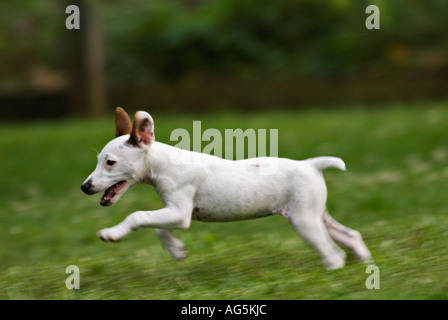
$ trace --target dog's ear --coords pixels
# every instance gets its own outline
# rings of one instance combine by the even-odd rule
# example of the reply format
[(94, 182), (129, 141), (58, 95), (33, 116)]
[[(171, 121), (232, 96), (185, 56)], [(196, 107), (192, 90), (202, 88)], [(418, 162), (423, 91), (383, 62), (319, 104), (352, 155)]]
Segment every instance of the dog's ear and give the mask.
[(118, 137), (123, 135), (130, 134), (132, 129), (132, 125), (130, 117), (124, 109), (120, 107), (116, 108), (115, 120), (115, 124), (116, 132), (115, 137)]
[(141, 111), (137, 111), (134, 117), (134, 122), (130, 136), (129, 140), (128, 142), (133, 145), (137, 147), (144, 147), (148, 146), (155, 140), (154, 131), (154, 123), (152, 118), (147, 112)]

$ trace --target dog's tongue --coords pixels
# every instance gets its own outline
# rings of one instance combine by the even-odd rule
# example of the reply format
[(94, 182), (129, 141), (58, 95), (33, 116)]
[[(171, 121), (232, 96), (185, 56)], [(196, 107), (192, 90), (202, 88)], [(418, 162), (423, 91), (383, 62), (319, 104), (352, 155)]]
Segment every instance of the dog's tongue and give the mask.
[(111, 201), (113, 199), (117, 192), (116, 190), (120, 188), (123, 185), (124, 181), (122, 181), (108, 188), (105, 192), (101, 199), (100, 204), (103, 206), (109, 206), (112, 204)]

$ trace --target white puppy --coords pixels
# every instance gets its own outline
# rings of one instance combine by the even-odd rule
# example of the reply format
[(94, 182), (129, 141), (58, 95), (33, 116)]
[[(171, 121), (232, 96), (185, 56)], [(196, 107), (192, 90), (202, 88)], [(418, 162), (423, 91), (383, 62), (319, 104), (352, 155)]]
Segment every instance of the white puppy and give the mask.
[[(186, 229), (190, 227), (191, 219), (210, 222), (220, 222), (252, 219), (277, 214), (285, 216), (294, 228), (320, 255), (327, 269), (343, 268), (345, 261), (345, 254), (333, 241), (338, 242), (352, 250), (360, 260), (366, 262), (370, 261), (370, 254), (359, 233), (336, 222), (328, 213), (326, 209), (327, 192), (322, 170), (331, 167), (345, 170), (345, 164), (341, 159), (333, 157), (321, 157), (298, 161), (287, 159), (265, 157), (235, 161), (218, 158), (210, 155), (180, 149), (155, 141), (153, 119), (148, 113), (140, 111), (135, 114), (133, 126), (127, 113), (122, 108), (116, 108), (116, 138), (109, 142), (99, 154), (97, 167), (80, 188), (87, 194), (92, 194), (105, 191), (101, 199), (101, 206), (111, 206), (135, 183), (151, 183), (165, 205), (163, 209), (152, 211), (138, 211), (131, 214), (123, 221), (116, 226), (98, 231), (98, 235), (102, 240), (116, 242), (140, 227), (153, 227), (173, 258), (180, 260), (187, 256), (183, 243), (172, 235), (170, 229)], [(271, 166), (274, 162), (277, 169), (274, 174), (263, 174), (263, 168)], [(174, 159), (186, 161), (171, 161)]]

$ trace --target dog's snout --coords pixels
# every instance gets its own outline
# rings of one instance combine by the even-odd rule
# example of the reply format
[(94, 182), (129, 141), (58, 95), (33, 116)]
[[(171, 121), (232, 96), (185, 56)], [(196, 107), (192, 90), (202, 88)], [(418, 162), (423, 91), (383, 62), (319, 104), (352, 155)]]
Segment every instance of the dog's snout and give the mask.
[(81, 187), (82, 191), (88, 195), (91, 195), (95, 193), (97, 193), (92, 190), (92, 184), (91, 180), (86, 181), (84, 184), (83, 183)]

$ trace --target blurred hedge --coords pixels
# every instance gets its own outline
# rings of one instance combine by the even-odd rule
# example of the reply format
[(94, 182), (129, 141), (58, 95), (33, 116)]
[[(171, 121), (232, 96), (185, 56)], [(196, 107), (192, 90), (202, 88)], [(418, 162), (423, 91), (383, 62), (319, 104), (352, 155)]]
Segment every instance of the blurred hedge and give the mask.
[[(125, 2), (120, 1), (108, 2), (104, 18), (107, 35), (109, 72), (113, 82), (132, 81), (146, 82), (154, 80), (178, 78), (190, 74), (229, 75), (241, 77), (268, 77), (281, 78), (319, 76), (334, 76), (364, 73), (393, 72), (404, 69), (412, 69), (414, 51), (422, 48), (445, 58), (448, 46), (448, 12), (445, 1), (392, 0), (387, 1), (333, 0), (225, 0), (203, 1), (195, 5), (186, 5), (184, 1), (134, 1)], [(370, 4), (377, 4), (381, 11), (381, 30), (370, 31), (365, 28), (366, 8)], [(438, 59), (436, 66), (445, 66), (446, 61)], [(434, 59), (434, 54), (422, 58)]]
[[(156, 81), (199, 75), (228, 76), (243, 78), (255, 78), (335, 77), (343, 75), (382, 73), (430, 68), (437, 71), (447, 67), (448, 37), (448, 12), (445, 0), (380, 0), (376, 1), (348, 0), (227, 0), (192, 1), (147, 0), (97, 0), (89, 2), (100, 14), (105, 35), (108, 80), (113, 84), (144, 84)], [(0, 78), (11, 79), (26, 71), (30, 64), (44, 64), (52, 68), (64, 69), (67, 52), (63, 45), (66, 33), (64, 3), (47, 0), (18, 0), (0, 2)], [(367, 30), (364, 25), (367, 15), (364, 9), (370, 4), (379, 5), (381, 12), (381, 30)]]

